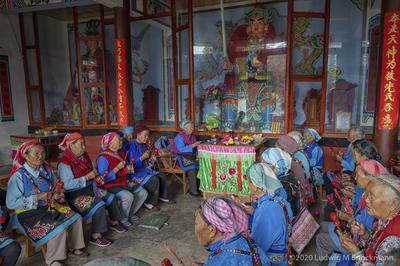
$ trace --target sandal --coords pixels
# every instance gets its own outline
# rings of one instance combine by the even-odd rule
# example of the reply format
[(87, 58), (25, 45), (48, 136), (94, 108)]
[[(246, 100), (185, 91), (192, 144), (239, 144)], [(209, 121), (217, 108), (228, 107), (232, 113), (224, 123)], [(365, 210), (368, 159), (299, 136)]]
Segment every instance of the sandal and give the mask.
[(89, 257), (89, 253), (85, 251), (77, 249), (73, 250), (68, 252), (68, 256), (79, 258)]

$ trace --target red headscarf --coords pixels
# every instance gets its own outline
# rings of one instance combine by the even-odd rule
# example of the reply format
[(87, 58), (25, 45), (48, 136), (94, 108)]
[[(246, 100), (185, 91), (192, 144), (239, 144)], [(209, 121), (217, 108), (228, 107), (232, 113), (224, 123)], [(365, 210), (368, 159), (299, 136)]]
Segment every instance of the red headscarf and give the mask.
[(75, 141), (83, 138), (83, 137), (80, 133), (76, 132), (71, 133), (67, 134), (66, 135), (63, 140), (58, 146), (61, 150), (65, 151), (69, 146), (69, 145)]
[(9, 175), (10, 178), (18, 169), (22, 167), (22, 166), (25, 161), (24, 155), (26, 154), (28, 150), (34, 146), (38, 145), (42, 145), (40, 143), (35, 140), (31, 140), (33, 141), (29, 141), (22, 144), (20, 146), (18, 149), (13, 161), (13, 167)]
[(375, 160), (362, 160), (360, 163), (361, 166), (364, 171), (369, 175), (374, 176), (378, 174), (387, 174), (388, 172), (384, 166), (382, 164)]
[(102, 140), (101, 141), (101, 146), (102, 150), (105, 150), (109, 145), (117, 134), (116, 132), (110, 132), (103, 136)]

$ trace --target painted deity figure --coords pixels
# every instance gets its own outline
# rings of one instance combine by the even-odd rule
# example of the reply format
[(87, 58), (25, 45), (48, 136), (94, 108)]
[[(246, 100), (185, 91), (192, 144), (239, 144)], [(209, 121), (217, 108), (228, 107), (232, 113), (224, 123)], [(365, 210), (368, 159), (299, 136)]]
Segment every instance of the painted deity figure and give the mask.
[(232, 33), (228, 46), (229, 58), (225, 59), (223, 63), (223, 67), (226, 72), (225, 77), (225, 81), (226, 90), (223, 99), (224, 106), (223, 115), (223, 126), (225, 131), (237, 130), (242, 131), (254, 131), (273, 132), (273, 122), (282, 112), (282, 104), (281, 95), (276, 93), (275, 78), (271, 73), (276, 72), (274, 68), (280, 67), (272, 63), (272, 57), (281, 54), (285, 55), (285, 48), (274, 48), (271, 44), (276, 43), (277, 39), (275, 29), (272, 24), (272, 12), (258, 5), (246, 15), (247, 24), (238, 26)]

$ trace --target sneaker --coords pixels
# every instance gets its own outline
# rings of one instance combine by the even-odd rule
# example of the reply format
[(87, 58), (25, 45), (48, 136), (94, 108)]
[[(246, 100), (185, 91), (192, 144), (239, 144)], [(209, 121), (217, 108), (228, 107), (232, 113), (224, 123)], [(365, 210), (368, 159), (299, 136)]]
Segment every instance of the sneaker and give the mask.
[(123, 227), (123, 226), (118, 223), (113, 225), (110, 225), (110, 229), (118, 233), (123, 233), (127, 231), (127, 229)]
[(127, 229), (128, 228), (132, 226), (132, 222), (131, 224), (127, 219), (127, 221), (121, 222), (122, 225), (125, 229), (126, 231)]
[(135, 223), (135, 222), (139, 221), (140, 217), (135, 215), (133, 215), (133, 216), (129, 218), (129, 222), (131, 223)]
[(146, 203), (144, 203), (144, 206), (149, 210), (153, 209), (154, 207), (154, 205)]
[(91, 244), (101, 247), (106, 247), (110, 245), (111, 243), (111, 241), (107, 239), (100, 235), (97, 239), (95, 239), (91, 238), (90, 241)]
[(161, 198), (160, 196), (159, 200), (163, 203), (170, 204), (176, 204), (176, 201), (164, 198)]

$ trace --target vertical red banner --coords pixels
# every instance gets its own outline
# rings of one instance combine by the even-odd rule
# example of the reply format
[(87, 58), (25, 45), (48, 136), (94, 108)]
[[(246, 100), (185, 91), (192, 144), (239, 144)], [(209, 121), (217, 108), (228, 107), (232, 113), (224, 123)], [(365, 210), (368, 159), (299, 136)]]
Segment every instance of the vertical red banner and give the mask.
[(128, 126), (127, 97), (126, 71), (126, 65), (125, 54), (126, 44), (124, 38), (115, 38), (116, 70), (116, 79), (117, 101), (118, 124), (121, 126)]
[(400, 50), (400, 11), (395, 12), (390, 12), (385, 14), (384, 21), (382, 60), (382, 68), (380, 90), (380, 96), (378, 118), (378, 129), (382, 130), (398, 128), (399, 110), (400, 78)]
[(8, 63), (8, 58), (4, 56), (0, 56), (0, 107), (0, 111), (1, 121), (10, 121), (14, 120), (14, 116), (13, 109), (11, 92), (9, 76)]

